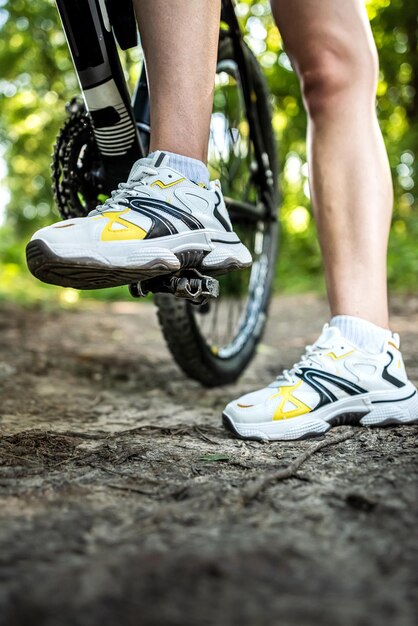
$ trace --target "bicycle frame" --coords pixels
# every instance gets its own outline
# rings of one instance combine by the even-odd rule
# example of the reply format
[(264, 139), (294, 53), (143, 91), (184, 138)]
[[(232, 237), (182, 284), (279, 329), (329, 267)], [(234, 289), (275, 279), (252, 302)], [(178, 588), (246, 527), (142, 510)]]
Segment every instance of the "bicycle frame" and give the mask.
[[(145, 64), (142, 69), (132, 102), (129, 95), (119, 58), (114, 33), (114, 26), (109, 17), (109, 1), (103, 0), (55, 0), (58, 9), (86, 106), (92, 122), (93, 130), (104, 168), (104, 192), (109, 193), (121, 181), (126, 180), (133, 162), (147, 154), (151, 127), (150, 118), (149, 96)], [(256, 103), (252, 96), (253, 92), (245, 68), (242, 34), (235, 13), (232, 0), (222, 0), (222, 19), (228, 26), (238, 63), (255, 157), (258, 165), (257, 172), (263, 192), (262, 206), (249, 205), (236, 200), (228, 202), (232, 210), (251, 215), (252, 219), (269, 217), (276, 220), (276, 208), (271, 201), (272, 182), (269, 173), (268, 157), (261, 142), (261, 135), (257, 127)], [(125, 7), (132, 9), (131, 0), (127, 0)], [(119, 1), (119, 14), (125, 9)]]

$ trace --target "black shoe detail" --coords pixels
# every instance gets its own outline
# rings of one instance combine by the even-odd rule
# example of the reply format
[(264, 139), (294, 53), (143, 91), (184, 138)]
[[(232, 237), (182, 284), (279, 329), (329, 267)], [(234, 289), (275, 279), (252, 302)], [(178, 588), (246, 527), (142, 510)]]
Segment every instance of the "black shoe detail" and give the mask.
[(162, 216), (151, 208), (145, 205), (137, 208), (132, 206), (132, 202), (126, 203), (124, 201), (123, 205), (128, 207), (132, 210), (148, 217), (152, 220), (152, 224), (145, 238), (148, 239), (172, 235), (178, 233), (177, 229), (174, 226), (166, 217)]
[[(242, 439), (248, 439), (243, 437), (242, 437), (238, 431), (237, 431), (233, 422), (224, 412), (222, 415), (222, 423), (225, 429), (236, 437)], [(259, 440), (258, 438), (250, 438), (252, 439)]]
[[(224, 413), (222, 415), (222, 423), (225, 429), (226, 430), (236, 437), (243, 440), (264, 441), (268, 441), (268, 437), (255, 436), (242, 436), (236, 428), (232, 419)], [(298, 438), (298, 440), (303, 440), (317, 438), (323, 438), (325, 433), (321, 432), (321, 433), (310, 432)]]
[(296, 373), (296, 376), (300, 378), (315, 390), (320, 395), (320, 400), (318, 404), (315, 408), (317, 409), (330, 403), (338, 400), (334, 393), (323, 384), (315, 379), (318, 378), (330, 382), (341, 389), (350, 396), (366, 393), (368, 391), (350, 381), (326, 372), (312, 368), (301, 368), (301, 373)]
[(220, 222), (227, 232), (232, 232), (233, 229), (231, 227), (229, 223), (225, 219), (220, 212), (218, 207), (220, 206), (222, 200), (220, 195), (219, 192), (215, 191), (215, 194), (218, 200), (218, 201), (215, 206), (214, 211), (213, 213), (217, 220)]
[(212, 242), (223, 243), (230, 245), (237, 245), (241, 244), (241, 242), (240, 240), (234, 241), (230, 241), (219, 239), (211, 238), (211, 240)]
[[(131, 209), (138, 212), (147, 214), (152, 213), (155, 217), (159, 217), (168, 221), (167, 218), (162, 218), (158, 211), (165, 213), (181, 221), (191, 230), (203, 229), (204, 225), (195, 217), (190, 213), (184, 211), (165, 202), (157, 200), (147, 199), (129, 198), (129, 205)], [(148, 234), (146, 238), (151, 238)], [(171, 228), (175, 228), (173, 224)]]
[(157, 167), (161, 166), (162, 162), (166, 155), (164, 152), (161, 152), (157, 160), (153, 166), (153, 167), (157, 168)]
[(389, 355), (390, 359), (389, 363), (385, 366), (383, 370), (382, 377), (383, 378), (395, 386), (399, 388), (405, 386), (405, 383), (388, 373), (388, 368), (391, 364), (393, 360), (393, 354), (391, 354), (388, 350), (387, 354)]
[(179, 233), (174, 228), (170, 222), (160, 219), (156, 216), (150, 214), (146, 214), (151, 218), (152, 222), (151, 226), (147, 234), (143, 239), (150, 239), (159, 238)]
[(369, 413), (369, 411), (365, 411), (363, 412), (349, 412), (345, 413), (335, 416), (328, 420), (326, 420), (331, 426), (335, 426), (350, 425), (355, 426), (360, 425), (360, 421), (363, 417)]

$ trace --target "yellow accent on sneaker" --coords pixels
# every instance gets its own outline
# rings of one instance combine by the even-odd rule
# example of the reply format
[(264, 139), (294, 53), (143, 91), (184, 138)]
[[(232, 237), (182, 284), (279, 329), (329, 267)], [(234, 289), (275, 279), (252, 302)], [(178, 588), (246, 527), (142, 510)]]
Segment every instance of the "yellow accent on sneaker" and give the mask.
[(156, 186), (160, 187), (161, 189), (165, 189), (173, 186), (185, 180), (185, 178), (183, 177), (179, 179), (170, 183), (164, 183), (163, 181), (159, 180), (158, 180), (154, 182), (150, 185), (151, 187)]
[(355, 351), (356, 350), (352, 350), (339, 356), (335, 356), (337, 355), (333, 352), (330, 352), (324, 355), (327, 356), (328, 356), (334, 360), (339, 360), (344, 358), (354, 353)]
[[(282, 398), (274, 413), (273, 420), (282, 420), (292, 418), (311, 412), (312, 409), (292, 394), (301, 385), (303, 381), (301, 379), (299, 382), (293, 385), (280, 387), (278, 393), (270, 397), (273, 398)], [(284, 408), (287, 402), (289, 402), (295, 406), (295, 409), (285, 411)]]
[(400, 348), (392, 342), (390, 341), (388, 341), (388, 345), (390, 345), (395, 348), (398, 352), (400, 352)]
[[(141, 227), (121, 218), (121, 214), (122, 216), (131, 210), (129, 208), (120, 212), (112, 212), (110, 211), (102, 213), (102, 217), (109, 219), (102, 232), (101, 241), (143, 240), (148, 232)], [(124, 227), (123, 229), (113, 229), (113, 224), (118, 224)]]

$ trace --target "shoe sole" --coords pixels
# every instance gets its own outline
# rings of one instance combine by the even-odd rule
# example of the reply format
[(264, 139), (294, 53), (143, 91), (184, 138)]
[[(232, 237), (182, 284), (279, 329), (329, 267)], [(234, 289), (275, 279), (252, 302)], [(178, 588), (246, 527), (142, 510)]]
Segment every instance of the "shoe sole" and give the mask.
[(182, 269), (195, 268), (204, 274), (219, 275), (235, 270), (244, 269), (252, 264), (251, 254), (234, 233), (229, 233), (221, 240), (211, 236), (205, 232), (200, 232), (197, 237), (194, 233), (163, 238), (157, 242), (150, 240), (140, 244), (129, 244), (129, 255), (121, 261), (119, 257), (116, 261), (94, 253), (89, 256), (85, 256), (82, 249), (77, 249), (73, 246), (60, 246), (59, 251), (55, 250), (46, 242), (41, 239), (30, 241), (26, 248), (26, 255), (28, 268), (34, 276), (45, 283), (85, 290), (120, 286), (161, 275), (165, 275), (177, 272)]
[(222, 417), (223, 424), (226, 429), (238, 438), (262, 441), (280, 441), (300, 440), (324, 435), (329, 429), (336, 426), (347, 425), (378, 427), (413, 424), (418, 423), (418, 395), (417, 390), (412, 383), (407, 383), (406, 388), (402, 395), (397, 391), (389, 393), (375, 392), (341, 400), (324, 407), (307, 415), (288, 419), (261, 423), (248, 423), (238, 422), (225, 411)]

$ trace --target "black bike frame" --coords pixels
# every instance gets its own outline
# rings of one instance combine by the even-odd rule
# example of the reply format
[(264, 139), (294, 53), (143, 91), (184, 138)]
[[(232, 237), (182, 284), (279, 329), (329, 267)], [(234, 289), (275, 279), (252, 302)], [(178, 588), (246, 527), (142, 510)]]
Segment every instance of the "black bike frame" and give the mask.
[[(58, 9), (88, 113), (91, 119), (94, 134), (104, 167), (104, 192), (108, 193), (117, 186), (118, 182), (126, 180), (133, 162), (147, 154), (150, 134), (150, 117), (149, 96), (145, 65), (144, 64), (132, 102), (127, 87), (120, 61), (114, 34), (115, 28), (109, 17), (109, 0), (56, 0)], [(251, 138), (258, 167), (257, 174), (262, 194), (262, 206), (251, 205), (234, 200), (232, 209), (256, 218), (276, 217), (276, 208), (272, 201), (272, 183), (268, 157), (262, 142), (254, 94), (246, 68), (242, 36), (232, 0), (222, 0), (222, 20), (228, 25), (240, 74)], [(123, 3), (119, 2), (119, 14), (124, 11)], [(130, 1), (125, 1), (125, 7), (131, 8)]]

